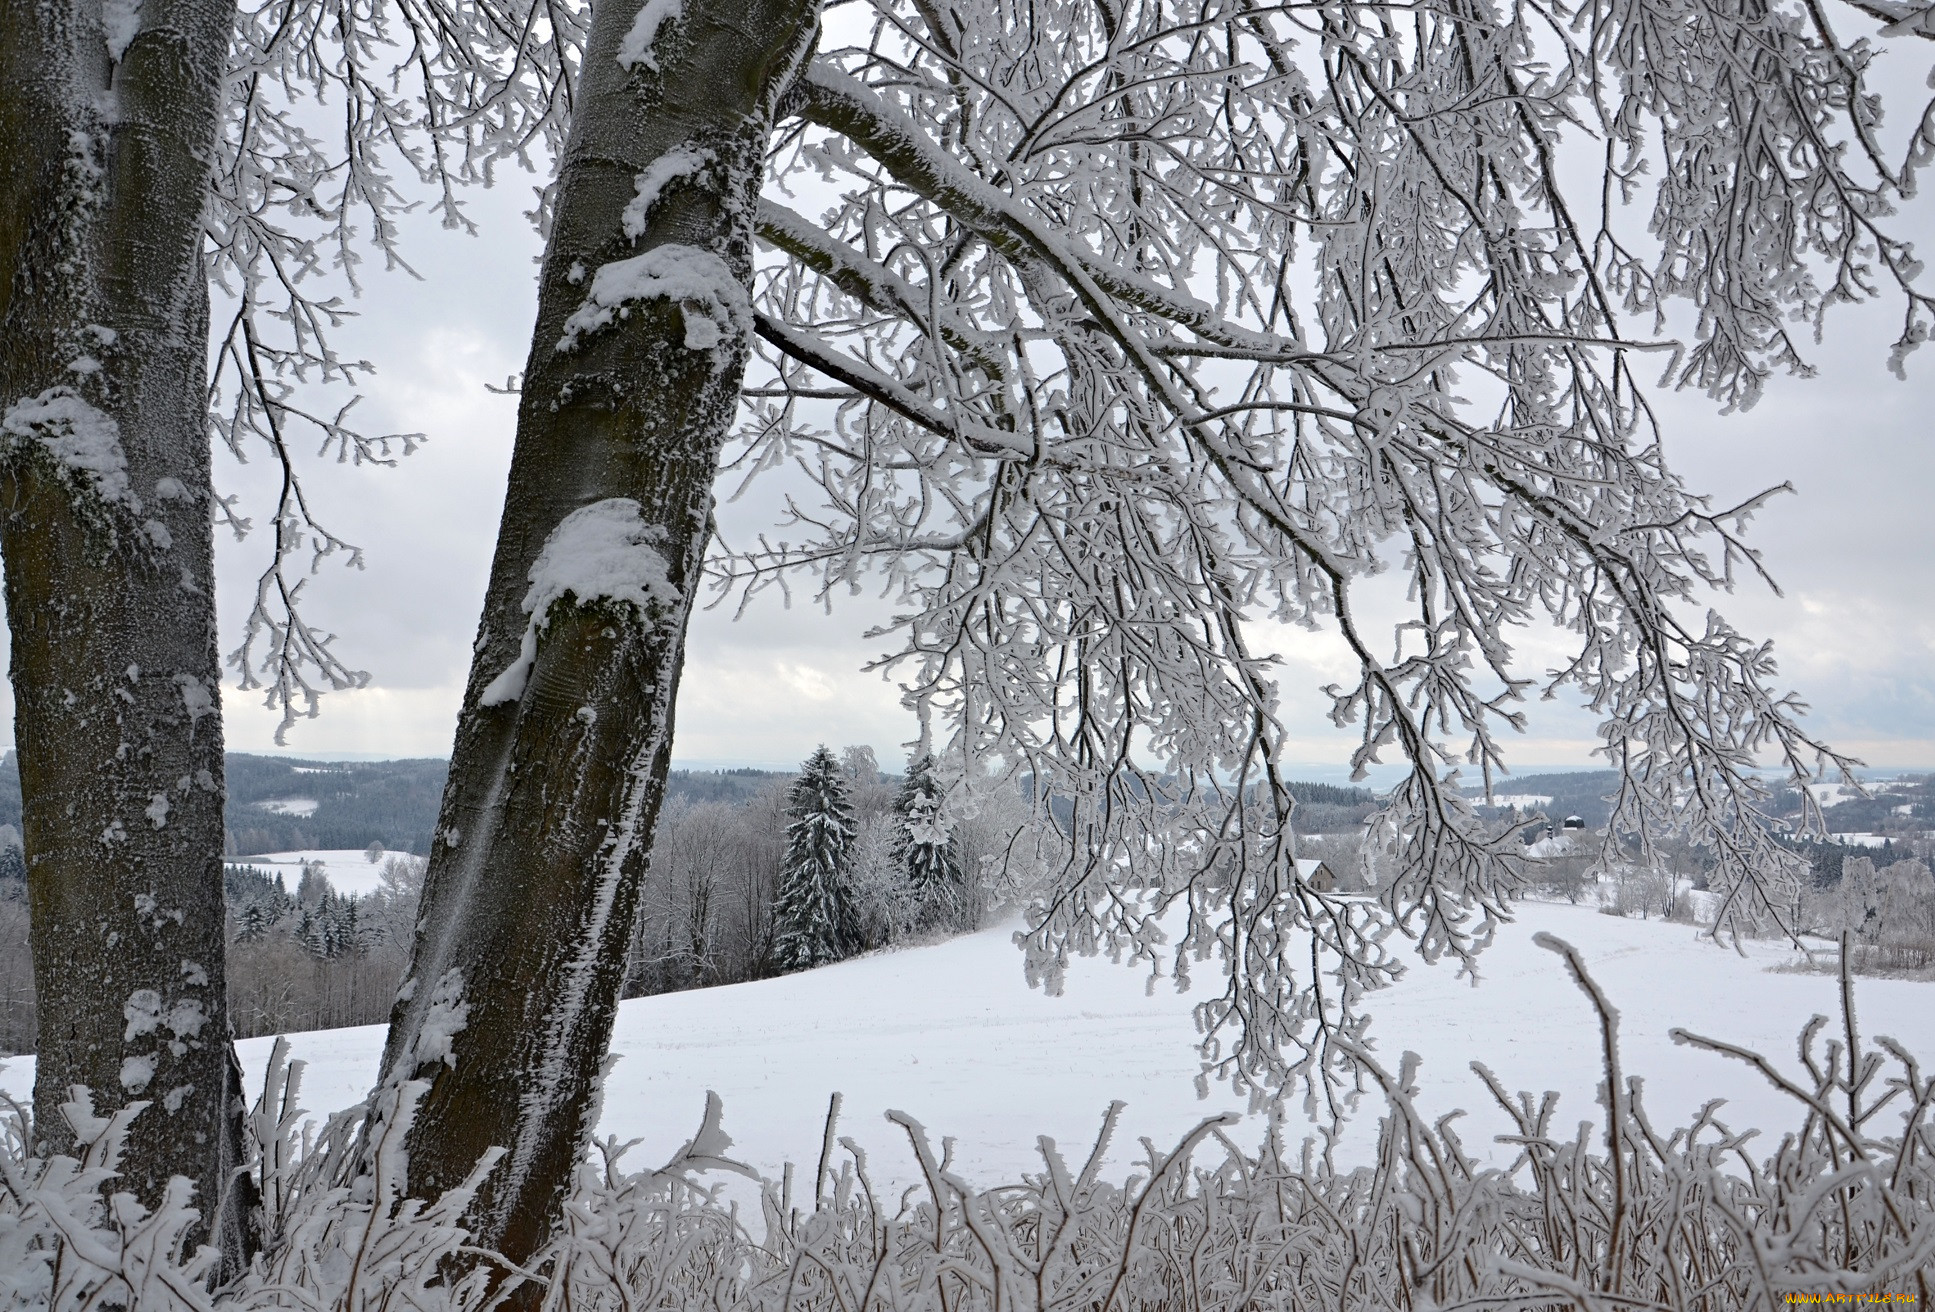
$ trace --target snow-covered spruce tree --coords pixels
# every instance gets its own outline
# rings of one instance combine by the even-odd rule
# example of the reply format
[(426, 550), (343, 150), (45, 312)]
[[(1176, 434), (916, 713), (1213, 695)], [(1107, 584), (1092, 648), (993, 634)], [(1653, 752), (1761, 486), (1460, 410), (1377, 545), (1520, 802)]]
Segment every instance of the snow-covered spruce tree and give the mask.
[(789, 791), (787, 849), (775, 894), (773, 910), (775, 966), (782, 971), (805, 970), (843, 959), (858, 950), (860, 936), (847, 884), (855, 832), (846, 782), (836, 757), (823, 745), (807, 759)]
[[(1214, 1068), (1263, 1091), (1341, 1077), (1365, 990), (1392, 977), (1404, 937), (1430, 957), (1474, 958), (1519, 882), (1515, 839), (1480, 824), (1446, 778), (1463, 762), (1490, 779), (1528, 691), (1574, 689), (1603, 716), (1605, 751), (1623, 773), (1616, 832), (1679, 831), (1711, 851), (1728, 916), (1787, 905), (1753, 764), (1776, 760), (1798, 776), (1844, 764), (1799, 728), (1766, 649), (1689, 606), (1755, 563), (1738, 533), (1760, 502), (1714, 508), (1673, 474), (1637, 376), (1653, 360), (1728, 403), (1752, 401), (1769, 369), (1800, 364), (1792, 323), (1889, 279), (1906, 299), (1902, 353), (1926, 336), (1932, 311), (1886, 218), (1928, 152), (1922, 133), (1884, 145), (1862, 74), (1872, 46), (1842, 40), (1812, 0), (1693, 7), (1629, 0), (1413, 8), (1218, 0), (1088, 4), (1010, 0), (876, 0), (840, 7), (808, 59), (813, 0), (621, 0), (596, 11), (560, 174), (506, 508), (453, 759), (412, 981), (394, 1019), (384, 1078), (434, 1081), (411, 1141), (425, 1189), (456, 1181), (488, 1144), (512, 1148), (479, 1204), (483, 1238), (527, 1254), (550, 1223), (588, 1114), (650, 828), (663, 787), (685, 619), (699, 573), (716, 461), (755, 471), (806, 461), (826, 503), (724, 560), (749, 591), (807, 572), (829, 593), (877, 566), (900, 601), (912, 699), (951, 754), (1024, 772), (1074, 841), (1027, 937), (1032, 974), (1052, 982), (1071, 955), (1114, 945), (1153, 960), (1161, 915), (1186, 903), (1174, 968), (1214, 959), (1225, 975), (1201, 1011)], [(1398, 870), (1377, 905), (1329, 896), (1298, 881), (1275, 689), (1248, 626), (1259, 618), (1330, 628), (1358, 663), (1356, 680), (1325, 691), (1336, 719), (1363, 725), (1359, 765), (1388, 753), (1413, 764), (1388, 820)], [(1526, 668), (1509, 635), (1553, 618), (1580, 639), (1557, 673)], [(1398, 571), (1410, 606), (1387, 647), (1362, 581)], [(1687, 344), (1642, 335), (1680, 300), (1698, 309)], [(1882, 42), (1931, 33), (1928, 4), (1901, 4)], [(1298, 973), (1312, 934), (1332, 979)], [(1574, 175), (1558, 158), (1580, 148), (1606, 164)], [(721, 448), (740, 397), (751, 402), (735, 447)], [(742, 392), (747, 324), (761, 363)]]
[(411, 1190), (430, 1198), (461, 1182), (491, 1146), (509, 1150), (477, 1198), (476, 1240), (521, 1262), (545, 1242), (584, 1144), (667, 770), (684, 636), (710, 526), (711, 484), (737, 405), (750, 339), (754, 212), (778, 102), (814, 37), (813, 0), (618, 0), (593, 10), (568, 140), (558, 164), (533, 344), (524, 378), (509, 486), (424, 893), (420, 930), (382, 1061), (385, 1092), (419, 1076), (432, 1082), (410, 1130)]
[(896, 823), (894, 838), (894, 859), (917, 905), (916, 922), (923, 928), (959, 929), (968, 927), (969, 899), (955, 836), (943, 809), (945, 791), (935, 775), (932, 755), (924, 754), (910, 765), (895, 803)]
[[(36, 1124), (50, 1151), (74, 1146), (61, 1106), (84, 1084), (104, 1116), (139, 1100), (153, 1105), (131, 1123), (116, 1184), (155, 1207), (170, 1175), (187, 1177), (206, 1222), (231, 1167), (221, 865), (223, 770), (211, 523), (248, 523), (211, 485), (211, 436), (238, 454), (260, 448), (284, 473), (271, 550), (242, 647), (230, 660), (292, 718), (313, 709), (318, 691), (358, 681), (299, 615), (297, 553), (344, 548), (310, 519), (288, 438), (307, 424), (343, 459), (387, 461), (392, 447), (305, 405), (300, 384), (347, 382), (361, 370), (332, 351), (327, 332), (344, 312), (329, 281), (354, 267), (359, 226), (392, 259), (402, 197), (389, 172), (398, 160), (439, 192), (445, 218), (461, 222), (455, 189), (556, 128), (579, 35), (568, 8), (506, 0), (360, 5), (352, 15), (330, 0), (140, 0), (0, 0), (0, 521), (39, 999)], [(292, 109), (292, 100), (324, 89), (344, 118), (326, 127)], [(211, 280), (222, 287), (221, 329), (211, 337)]]

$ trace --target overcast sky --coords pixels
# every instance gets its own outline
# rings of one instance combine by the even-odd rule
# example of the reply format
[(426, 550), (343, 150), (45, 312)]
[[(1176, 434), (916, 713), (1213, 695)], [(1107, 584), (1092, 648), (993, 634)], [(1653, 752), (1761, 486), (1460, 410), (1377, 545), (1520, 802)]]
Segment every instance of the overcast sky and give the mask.
[[(372, 676), (367, 690), (326, 696), (320, 719), (299, 723), (281, 750), (272, 743), (276, 717), (230, 680), (224, 703), (230, 749), (310, 755), (447, 756), (501, 504), (515, 417), (514, 399), (485, 390), (522, 367), (535, 308), (535, 238), (519, 212), (530, 204), (529, 179), (510, 174), (496, 190), (473, 196), (472, 211), (487, 235), (473, 238), (417, 223), (408, 250), (424, 280), (369, 268), (359, 317), (341, 333), (342, 350), (380, 365), (358, 412), (367, 430), (425, 432), (429, 444), (391, 469), (310, 468), (311, 496), (334, 531), (366, 549), (367, 568), (355, 572), (327, 561), (310, 586), (311, 613), (339, 633), (338, 652)], [(1754, 584), (1715, 602), (1745, 632), (1774, 639), (1784, 681), (1813, 705), (1812, 727), (1876, 767), (1935, 767), (1935, 512), (1935, 347), (1912, 358), (1906, 383), (1886, 372), (1886, 350), (1901, 310), (1892, 304), (1833, 315), (1815, 379), (1776, 379), (1755, 411), (1725, 416), (1701, 396), (1663, 397), (1671, 458), (1692, 486), (1725, 501), (1786, 480), (1796, 487), (1759, 517), (1752, 535), (1787, 595)], [(736, 623), (727, 608), (694, 619), (677, 716), (676, 757), (687, 763), (781, 765), (796, 762), (818, 744), (870, 743), (892, 769), (915, 728), (891, 685), (859, 668), (879, 648), (861, 635), (886, 613), (872, 598), (844, 599), (830, 614), (765, 598)], [(1329, 726), (1317, 688), (1349, 673), (1341, 653), (1323, 637), (1287, 634), (1280, 680), (1294, 759), (1315, 766), (1340, 766), (1351, 737)], [(1570, 707), (1535, 703), (1531, 730), (1511, 751), (1520, 767), (1588, 764), (1591, 720)], [(218, 545), (225, 651), (234, 647), (266, 546), (263, 533), (237, 544), (224, 533)], [(263, 462), (241, 470), (221, 457), (217, 475), (259, 524), (268, 518)], [(726, 531), (758, 527), (756, 508), (723, 507)], [(1546, 635), (1529, 635), (1526, 653), (1558, 652)], [(1935, 237), (1926, 207), (1913, 226)]]

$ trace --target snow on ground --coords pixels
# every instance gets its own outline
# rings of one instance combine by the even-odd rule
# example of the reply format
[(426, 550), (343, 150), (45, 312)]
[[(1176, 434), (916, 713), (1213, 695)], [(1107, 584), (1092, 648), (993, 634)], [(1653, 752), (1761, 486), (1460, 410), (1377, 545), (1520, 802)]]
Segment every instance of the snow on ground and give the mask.
[[(1078, 1163), (1112, 1098), (1128, 1103), (1109, 1163), (1118, 1179), (1141, 1157), (1140, 1136), (1166, 1147), (1205, 1116), (1244, 1104), (1219, 1087), (1199, 1102), (1190, 998), (1164, 984), (1145, 994), (1142, 974), (1101, 961), (1076, 963), (1064, 997), (1049, 998), (1026, 987), (1008, 926), (931, 947), (876, 955), (788, 978), (626, 1002), (619, 1012), (602, 1131), (640, 1141), (637, 1164), (661, 1163), (697, 1128), (707, 1089), (720, 1092), (737, 1155), (772, 1176), (789, 1160), (812, 1171), (830, 1092), (846, 1095), (840, 1130), (866, 1147), (877, 1185), (892, 1189), (913, 1183), (916, 1170), (903, 1138), (881, 1116), (900, 1108), (956, 1143), (957, 1169), (982, 1185), (1039, 1167), (1035, 1137), (1048, 1134)], [(1482, 1059), (1510, 1090), (1560, 1091), (1557, 1131), (1596, 1117), (1600, 1041), (1586, 997), (1567, 978), (1560, 958), (1530, 942), (1540, 929), (1573, 941), (1621, 1014), (1625, 1073), (1645, 1077), (1645, 1103), (1660, 1130), (1683, 1124), (1709, 1097), (1730, 1099), (1724, 1122), (1767, 1130), (1757, 1149), (1766, 1153), (1797, 1120), (1782, 1098), (1741, 1064), (1672, 1045), (1666, 1032), (1675, 1025), (1757, 1049), (1792, 1071), (1797, 1030), (1815, 1012), (1838, 1016), (1833, 977), (1766, 972), (1792, 953), (1774, 944), (1747, 945), (1747, 956), (1697, 940), (1691, 927), (1610, 917), (1570, 905), (1527, 904), (1487, 954), (1478, 986), (1423, 963), (1375, 1002), (1375, 1042), (1392, 1070), (1406, 1048), (1422, 1054), (1420, 1110), (1432, 1119), (1460, 1106), (1473, 1113), (1458, 1125), (1469, 1150), (1482, 1150), (1505, 1123), (1467, 1066)], [(296, 1035), (293, 1054), (309, 1063), (303, 1103), (318, 1111), (349, 1105), (367, 1091), (383, 1039), (381, 1026)], [(1856, 983), (1861, 1035), (1890, 1034), (1927, 1061), (1935, 1058), (1935, 985), (1863, 979)], [(1340, 1152), (1347, 1162), (1366, 1155), (1381, 1104), (1367, 1098)], [(31, 1086), (32, 1060), (19, 1058), (0, 1072), (0, 1086), (19, 1097)], [(252, 1080), (258, 1080), (272, 1040), (240, 1044)], [(1261, 1117), (1248, 1117), (1234, 1138), (1252, 1146), (1263, 1134)], [(1502, 1166), (1513, 1154), (1494, 1147), (1490, 1158)], [(1304, 1122), (1291, 1112), (1293, 1141)]]
[(331, 887), (339, 894), (369, 895), (380, 889), (382, 868), (390, 853), (371, 863), (364, 849), (350, 850), (305, 850), (230, 858), (229, 864), (250, 866), (263, 870), (272, 876), (281, 874), (287, 892), (294, 894), (305, 862), (320, 862)]
[(299, 797), (288, 798), (265, 800), (253, 804), (256, 808), (270, 813), (304, 817), (312, 816), (319, 808), (319, 799)]
[(1843, 802), (1859, 799), (1862, 795), (1858, 789), (1845, 784), (1821, 782), (1808, 784), (1808, 788), (1818, 804), (1824, 807), (1833, 806)]

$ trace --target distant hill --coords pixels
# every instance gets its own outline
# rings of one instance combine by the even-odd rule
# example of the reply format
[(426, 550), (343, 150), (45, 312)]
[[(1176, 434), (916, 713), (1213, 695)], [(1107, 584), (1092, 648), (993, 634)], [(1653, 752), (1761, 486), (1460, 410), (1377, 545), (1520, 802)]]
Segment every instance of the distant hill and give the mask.
[(695, 803), (721, 801), (741, 804), (754, 797), (772, 781), (793, 778), (794, 771), (780, 772), (746, 768), (718, 771), (672, 770), (667, 779), (667, 800), (683, 799)]
[[(1295, 801), (1294, 828), (1297, 833), (1307, 835), (1359, 832), (1382, 803), (1379, 794), (1365, 788), (1302, 780), (1286, 780), (1283, 785)], [(1048, 798), (1048, 815), (1065, 831), (1073, 811), (1073, 802), (1065, 793), (1055, 793)], [(1025, 775), (1018, 782), (1023, 798), (1033, 799), (1034, 778)], [(1259, 802), (1264, 796), (1262, 784), (1257, 784), (1245, 796)], [(1133, 795), (1141, 796), (1142, 783), (1133, 777), (1127, 784)], [(1174, 786), (1174, 776), (1163, 780), (1163, 786)]]
[[(1555, 824), (1566, 816), (1577, 815), (1591, 829), (1603, 828), (1610, 818), (1610, 805), (1606, 798), (1616, 790), (1619, 777), (1617, 771), (1601, 770), (1505, 776), (1494, 785), (1494, 794), (1501, 796), (1547, 796), (1553, 800), (1543, 809)], [(1467, 789), (1473, 800), (1480, 800), (1473, 790)]]
[[(1831, 833), (1913, 833), (1926, 829), (1935, 819), (1935, 776), (1923, 777), (1908, 776), (1893, 781), (1869, 783), (1873, 796), (1869, 798), (1850, 798), (1826, 808), (1824, 817)], [(1799, 815), (1798, 798), (1792, 798), (1794, 815)]]
[(1304, 834), (1335, 833), (1356, 833), (1362, 829), (1366, 820), (1379, 808), (1378, 796), (1368, 789), (1307, 781), (1290, 781), (1287, 786), (1296, 803), (1293, 822), (1297, 832)]
[[(1907, 775), (1891, 780), (1869, 780), (1872, 798), (1848, 798), (1827, 806), (1824, 815), (1830, 833), (1859, 832), (1894, 835), (1898, 841), (1922, 832), (1935, 820), (1935, 777)], [(1605, 799), (1617, 789), (1619, 775), (1613, 770), (1511, 775), (1500, 780), (1493, 791), (1500, 796), (1544, 795), (1553, 799), (1545, 811), (1555, 822), (1568, 815), (1578, 815), (1590, 828), (1602, 828), (1609, 820), (1610, 806)], [(1771, 807), (1774, 814), (1796, 823), (1801, 819), (1800, 797), (1791, 787), (1775, 781)], [(1465, 790), (1476, 799), (1474, 790)]]
[(320, 762), (232, 753), (226, 758), (228, 801), (226, 820), (230, 855), (313, 849), (356, 849), (378, 841), (388, 850), (427, 855), (449, 765), (442, 759), (421, 759), (375, 762)]
[[(447, 760), (425, 758), (375, 762), (328, 762), (232, 753), (226, 757), (228, 855), (235, 856), (295, 850), (351, 850), (380, 842), (387, 850), (425, 855), (429, 849), (448, 769)], [(684, 797), (694, 801), (746, 801), (782, 773), (748, 769), (715, 772), (673, 771), (668, 781), (668, 798)], [(11, 750), (0, 758), (0, 824), (21, 825), (21, 795), (17, 756)]]

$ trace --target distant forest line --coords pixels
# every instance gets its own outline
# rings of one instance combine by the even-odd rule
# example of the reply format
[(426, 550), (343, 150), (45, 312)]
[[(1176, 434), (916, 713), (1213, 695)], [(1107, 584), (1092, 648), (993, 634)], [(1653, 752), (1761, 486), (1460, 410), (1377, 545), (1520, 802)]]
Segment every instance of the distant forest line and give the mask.
[[(227, 756), (228, 817), (226, 851), (230, 857), (296, 850), (361, 849), (376, 841), (389, 851), (428, 854), (448, 769), (446, 760), (429, 758), (368, 762), (327, 762), (233, 753)], [(1499, 794), (1551, 796), (1547, 813), (1555, 819), (1574, 814), (1595, 830), (1607, 823), (1607, 798), (1618, 778), (1610, 770), (1512, 775), (1497, 784)], [(1301, 781), (1290, 784), (1299, 801), (1299, 828), (1308, 834), (1355, 830), (1375, 807), (1375, 795), (1367, 789)], [(743, 768), (718, 771), (673, 770), (668, 780), (667, 800), (747, 802), (774, 780), (790, 778), (793, 772)], [(1832, 829), (1878, 829), (1901, 795), (1851, 800), (1828, 810)], [(21, 820), (20, 780), (15, 752), (0, 757), (0, 823), (19, 827)], [(314, 813), (302, 816), (264, 810), (261, 803), (300, 798), (316, 802)], [(1926, 810), (1935, 786), (1904, 790)]]
[[(228, 800), (226, 855), (233, 857), (302, 850), (352, 850), (379, 843), (388, 851), (427, 855), (449, 766), (445, 759), (425, 758), (370, 762), (328, 762), (232, 753), (226, 756)], [(673, 770), (667, 781), (667, 801), (745, 803), (773, 781), (790, 778), (794, 772), (738, 768), (715, 771)], [(1303, 781), (1291, 786), (1302, 803), (1300, 817), (1309, 832), (1356, 826), (1375, 806), (1369, 790)], [(0, 825), (20, 826), (22, 806), (17, 756), (10, 750), (0, 757)], [(309, 816), (264, 810), (262, 803), (306, 798), (317, 804)]]
[[(229, 752), (226, 761), (228, 799), (225, 854), (232, 857), (288, 851), (364, 849), (374, 841), (389, 851), (428, 854), (448, 769), (447, 760), (426, 758), (370, 762), (325, 762)], [(685, 797), (693, 801), (746, 801), (770, 780), (788, 777), (786, 773), (747, 769), (716, 772), (674, 771), (668, 783), (668, 798)], [(9, 750), (0, 760), (0, 824), (20, 827), (22, 806), (17, 754)], [(318, 804), (307, 816), (264, 810), (262, 803), (303, 798)]]

